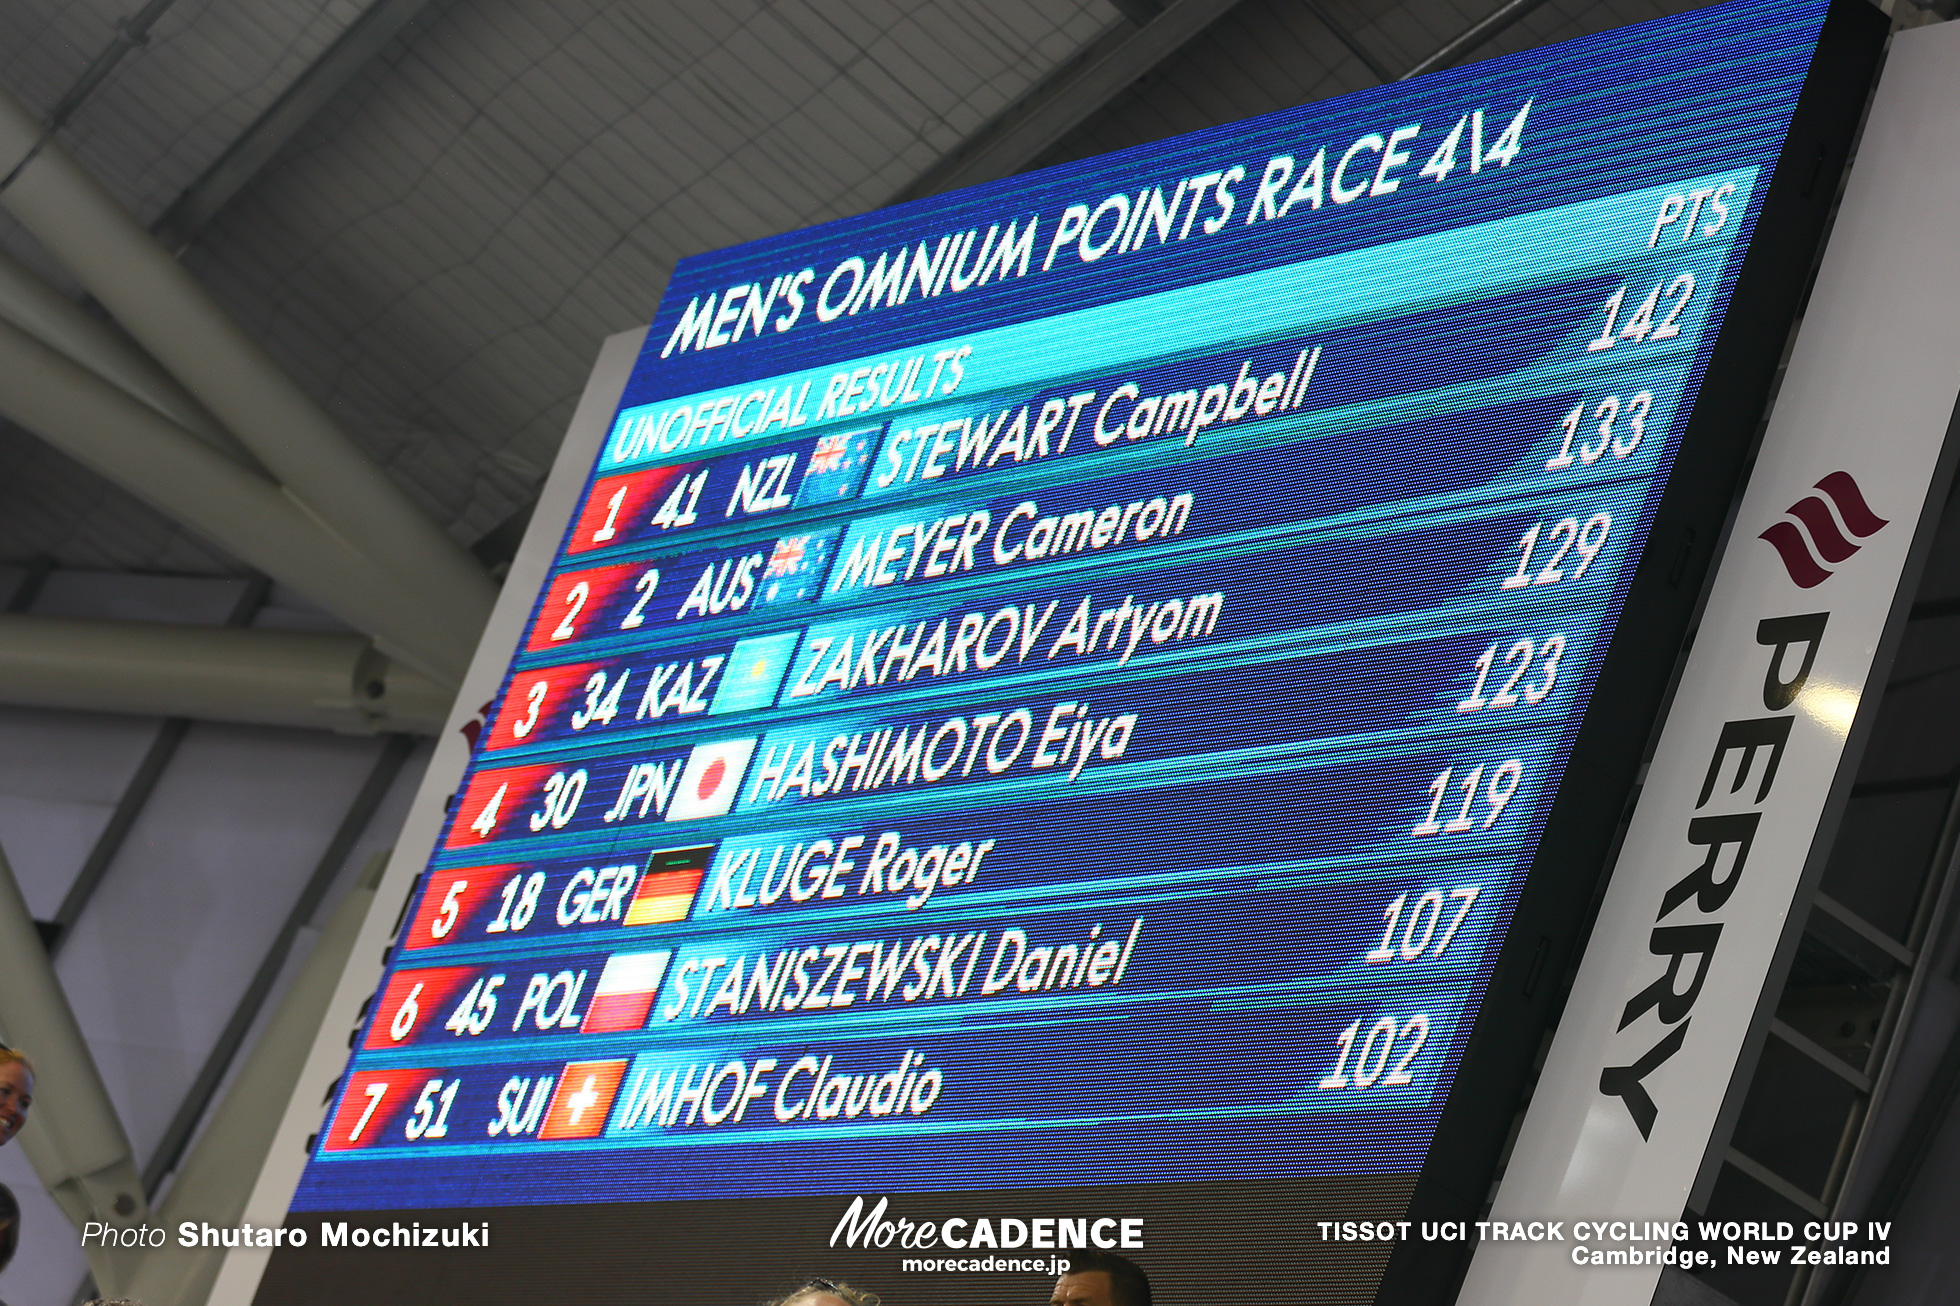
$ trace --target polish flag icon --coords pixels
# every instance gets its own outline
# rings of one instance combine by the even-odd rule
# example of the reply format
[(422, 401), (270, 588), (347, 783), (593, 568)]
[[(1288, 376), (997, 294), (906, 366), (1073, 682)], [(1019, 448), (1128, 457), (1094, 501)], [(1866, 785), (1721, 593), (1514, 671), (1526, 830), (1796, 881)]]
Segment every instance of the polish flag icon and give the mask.
[(539, 1133), (541, 1140), (559, 1140), (593, 1138), (603, 1133), (612, 1102), (628, 1064), (624, 1059), (568, 1063), (561, 1074)]
[(607, 960), (581, 1028), (584, 1033), (625, 1032), (639, 1030), (645, 1026), (672, 954), (662, 951), (613, 955)]
[(668, 808), (665, 819), (669, 821), (699, 820), (722, 816), (731, 810), (747, 765), (757, 740), (752, 737), (697, 745), (689, 756), (678, 786), (678, 791)]

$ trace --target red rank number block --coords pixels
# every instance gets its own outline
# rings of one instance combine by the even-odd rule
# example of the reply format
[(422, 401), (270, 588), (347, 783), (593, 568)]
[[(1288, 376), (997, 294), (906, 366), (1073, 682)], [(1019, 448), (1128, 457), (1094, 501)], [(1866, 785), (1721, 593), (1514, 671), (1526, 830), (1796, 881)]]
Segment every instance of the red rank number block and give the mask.
[(453, 1000), (478, 972), (475, 966), (399, 970), (390, 979), (379, 1000), (363, 1046), (369, 1049), (403, 1047), (413, 1043), (430, 1028), (440, 1028)]
[(328, 1152), (349, 1151), (380, 1144), (384, 1140), (393, 1141), (392, 1130), (418, 1092), (439, 1072), (426, 1068), (357, 1072), (349, 1077), (321, 1147)]
[[(657, 502), (676, 488), (682, 477), (691, 475), (700, 465), (691, 463), (656, 467), (599, 479), (593, 486), (565, 548), (566, 554), (577, 554), (629, 542), (650, 527)], [(692, 524), (694, 506), (684, 500), (668, 510), (665, 526), (682, 527)]]
[(496, 889), (524, 869), (516, 865), (496, 865), (437, 872), (431, 875), (415, 915), (403, 936), (402, 945), (405, 951), (461, 942), (474, 932), (478, 917)]

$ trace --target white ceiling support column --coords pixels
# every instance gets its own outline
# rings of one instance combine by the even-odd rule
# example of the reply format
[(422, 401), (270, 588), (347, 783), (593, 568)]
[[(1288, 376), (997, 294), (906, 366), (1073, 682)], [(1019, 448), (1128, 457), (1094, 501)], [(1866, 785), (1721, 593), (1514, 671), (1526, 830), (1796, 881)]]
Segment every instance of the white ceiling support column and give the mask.
[[(35, 1101), (18, 1141), (47, 1190), (78, 1229), (91, 1220), (119, 1229), (142, 1223), (149, 1211), (128, 1138), (37, 933), (4, 851), (0, 851), (0, 1037), (29, 1056), (36, 1067)], [(84, 1249), (99, 1289), (112, 1295), (122, 1296), (134, 1258), (130, 1253), (93, 1246)]]
[(364, 734), (390, 731), (429, 735), (442, 729), (454, 692), (376, 651), (366, 635), (196, 626), (129, 621), (0, 614), (0, 702), (15, 705), (325, 729)]
[(478, 631), (435, 610), (422, 590), (410, 587), (326, 527), (279, 487), (233, 462), (147, 407), (9, 323), (0, 322), (0, 411), (170, 516), (189, 524), (247, 564), (305, 594), (351, 626), (374, 637), (383, 652), (407, 661), (446, 684), (459, 684), (474, 647)]
[(144, 403), (242, 464), (258, 469), (258, 462), (238, 439), (222, 427), (167, 371), (112, 329), (10, 256), (0, 250), (0, 316)]
[(106, 189), (72, 158), (12, 94), (0, 89), (0, 201), (64, 264), (143, 346), (243, 442), (290, 492), (385, 569), (400, 576), (404, 587), (464, 650), (455, 670), (458, 675), (489, 614), (496, 588), (464, 548), (433, 522), (244, 331)]

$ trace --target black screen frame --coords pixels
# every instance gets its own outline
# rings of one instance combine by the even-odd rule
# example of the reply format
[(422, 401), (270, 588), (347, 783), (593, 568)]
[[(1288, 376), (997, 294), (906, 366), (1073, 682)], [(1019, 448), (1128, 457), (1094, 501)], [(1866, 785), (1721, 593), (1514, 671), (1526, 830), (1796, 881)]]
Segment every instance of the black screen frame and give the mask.
[[(1890, 32), (1887, 17), (1862, 0), (1834, 0), (1830, 7), (1681, 440), (1678, 452), (1544, 828), (1406, 1213), (1416, 1231), (1427, 1221), (1475, 1221), (1489, 1208), (1513, 1130), (1533, 1089), (1535, 1067), (1560, 1015), (1623, 829), (1736, 500), (1740, 495), (1789, 337), (1803, 306)], [(1374, 1300), (1378, 1303), (1448, 1303), (1466, 1273), (1476, 1241), (1426, 1241), (1414, 1236), (1395, 1245)], [(1592, 1092), (1596, 1085), (1556, 1084), (1547, 1091)]]

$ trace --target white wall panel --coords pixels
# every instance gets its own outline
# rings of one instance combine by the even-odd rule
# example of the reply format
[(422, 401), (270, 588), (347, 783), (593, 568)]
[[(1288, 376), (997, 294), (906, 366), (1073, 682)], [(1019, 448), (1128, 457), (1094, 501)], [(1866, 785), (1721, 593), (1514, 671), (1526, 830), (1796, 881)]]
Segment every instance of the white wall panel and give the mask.
[[(422, 741), (408, 757), (366, 827), (338, 868), (332, 883), (308, 925), (302, 927), (271, 988), (266, 993), (244, 1041), (212, 1098), (213, 1108), (222, 1103), (233, 1079), (320, 937), (322, 929), (372, 858), (389, 850), (400, 831), (434, 748), (430, 741)], [(383, 910), (398, 909), (401, 904), (382, 904)], [(203, 1130), (191, 1136), (191, 1147)]]
[[(58, 972), (141, 1162), (149, 1158), (385, 747), (385, 740), (306, 731), (194, 724), (57, 958)], [(157, 719), (0, 707), (0, 837), (36, 917), (52, 917), (160, 728)], [(49, 575), (30, 611), (65, 615), (218, 624), (232, 613), (244, 590), (244, 580), (57, 571)], [(24, 1208), (23, 1247), (0, 1283), (0, 1297), (16, 1306), (65, 1306), (85, 1271), (73, 1231), (14, 1147), (0, 1151), (0, 1181), (14, 1189)], [(372, 854), (392, 844), (432, 749), (425, 742), (411, 754), (335, 875), (315, 920), (324, 920)], [(281, 629), (335, 629), (338, 625), (294, 594), (274, 589), (253, 624)], [(304, 930), (254, 1025), (254, 1036), (317, 934)], [(25, 572), (12, 566), (0, 575), (0, 595), (10, 595)]]
[(0, 847), (4, 847), (32, 912), (40, 920), (51, 920), (161, 725), (157, 719), (0, 706)]
[(148, 1157), (364, 778), (380, 742), (322, 734), (202, 723), (194, 725), (58, 959), (57, 969), (139, 1157)]

